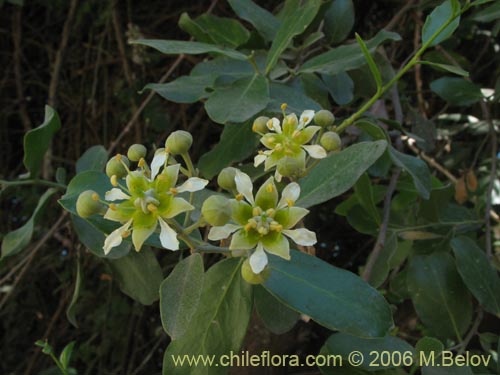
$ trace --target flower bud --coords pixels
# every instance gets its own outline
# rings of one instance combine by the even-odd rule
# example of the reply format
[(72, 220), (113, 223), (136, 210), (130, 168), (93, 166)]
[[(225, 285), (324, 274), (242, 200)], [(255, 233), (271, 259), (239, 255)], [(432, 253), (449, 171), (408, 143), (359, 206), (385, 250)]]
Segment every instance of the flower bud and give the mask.
[(122, 178), (126, 176), (128, 172), (124, 165), (123, 166), (124, 163), (127, 167), (130, 165), (129, 160), (125, 157), (121, 155), (117, 155), (112, 158), (107, 162), (106, 167), (106, 173), (108, 177), (110, 177), (114, 175), (118, 178)]
[(259, 274), (255, 274), (251, 268), (250, 264), (249, 259), (246, 259), (242, 265), (241, 270), (241, 274), (244, 280), (250, 284), (251, 284), (255, 285), (264, 283), (268, 278), (270, 275), (271, 271), (267, 265)]
[(314, 117), (314, 122), (318, 125), (322, 127), (327, 127), (333, 125), (334, 121), (335, 121), (335, 117), (332, 112), (331, 112), (327, 110), (321, 110), (317, 112), (316, 113)]
[(339, 135), (335, 132), (330, 131), (323, 134), (320, 140), (320, 143), (326, 151), (336, 151), (340, 149), (341, 145), (341, 140)]
[(229, 220), (231, 216), (231, 205), (229, 200), (223, 196), (213, 195), (204, 201), (201, 211), (203, 216), (207, 223), (213, 226), (222, 226), (226, 224)]
[(147, 150), (145, 146), (141, 144), (134, 144), (129, 147), (127, 154), (128, 159), (132, 161), (137, 162), (142, 158), (146, 157)]
[(219, 174), (217, 180), (218, 185), (222, 188), (230, 192), (234, 192), (236, 189), (235, 177), (236, 173), (236, 168), (231, 167), (227, 167), (222, 170)]
[(103, 207), (102, 203), (99, 200), (99, 195), (95, 191), (91, 190), (86, 190), (79, 195), (76, 204), (76, 210), (79, 216), (83, 218), (87, 218), (102, 211)]
[(192, 135), (185, 131), (180, 130), (174, 132), (170, 134), (165, 143), (165, 147), (168, 153), (175, 155), (183, 154), (187, 152), (190, 148), (192, 144), (193, 140)]
[(267, 133), (269, 130), (267, 126), (267, 122), (269, 121), (269, 118), (264, 116), (260, 116), (254, 120), (252, 127), (252, 131), (258, 133)]
[(300, 158), (288, 157), (284, 157), (279, 161), (277, 165), (277, 169), (278, 173), (285, 177), (289, 177), (296, 178), (300, 177), (304, 174), (305, 170), (305, 159)]

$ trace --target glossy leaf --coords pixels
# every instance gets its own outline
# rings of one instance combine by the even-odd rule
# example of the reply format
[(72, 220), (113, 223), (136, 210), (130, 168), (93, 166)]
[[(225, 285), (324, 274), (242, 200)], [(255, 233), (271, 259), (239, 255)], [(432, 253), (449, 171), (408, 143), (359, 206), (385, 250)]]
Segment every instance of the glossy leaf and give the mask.
[(152, 90), (164, 98), (177, 103), (194, 103), (209, 96), (207, 89), (213, 86), (216, 76), (205, 75), (203, 76), (184, 76), (180, 77), (175, 80), (168, 83), (162, 84), (151, 83), (146, 85), (142, 90)]
[(430, 86), (431, 90), (444, 100), (453, 105), (466, 106), (473, 104), (481, 100), (483, 96), (479, 87), (464, 79), (455, 77), (444, 77), (431, 82)]
[(382, 87), (382, 77), (380, 71), (377, 66), (366, 44), (360, 36), (356, 32), (355, 36), (358, 43), (362, 51), (366, 61), (374, 79), (378, 89)]
[(348, 333), (362, 337), (383, 337), (393, 325), (391, 313), (389, 306), (383, 297), (374, 289), (353, 273), (330, 265), (315, 257), (297, 251), (291, 250), (291, 260), (284, 260), (272, 254), (269, 258), (270, 276), (263, 285), (270, 293), (295, 310), (307, 315), (320, 324), (330, 329)]
[(251, 121), (243, 124), (225, 125), (219, 143), (213, 149), (203, 155), (199, 160), (198, 167), (204, 177), (211, 179), (224, 168), (233, 163), (244, 159), (251, 155), (259, 142), (259, 137), (251, 130)]
[(279, 335), (287, 332), (292, 329), (297, 322), (300, 316), (298, 313), (282, 303), (264, 288), (261, 286), (256, 286), (254, 289), (254, 297), (256, 310), (260, 318), (266, 327), (268, 329), (273, 333)]
[(324, 16), (325, 28), (325, 33), (331, 43), (336, 44), (344, 41), (351, 31), (355, 20), (354, 15), (354, 5), (352, 0), (334, 0), (331, 4)]
[(204, 366), (200, 364), (195, 367), (190, 367), (187, 363), (183, 366), (173, 364), (173, 356), (191, 355), (195, 356), (202, 355), (206, 356), (211, 355), (218, 356), (232, 352), (238, 352), (243, 342), (252, 309), (252, 286), (242, 279), (240, 269), (240, 259), (233, 258), (224, 260), (211, 267), (205, 275), (204, 284), (198, 309), (193, 317), (188, 331), (180, 339), (172, 341), (165, 352), (163, 363), (163, 375), (185, 374), (194, 375), (202, 374), (207, 375), (225, 373), (222, 369), (212, 366)]
[(169, 276), (161, 283), (160, 290), (160, 312), (163, 328), (170, 336), (173, 341), (181, 337), (189, 327), (192, 318), (198, 307), (201, 295), (203, 285), (204, 273), (203, 261), (200, 254), (193, 254), (177, 264)]
[[(360, 364), (359, 369), (370, 371), (375, 369), (380, 370), (397, 367), (390, 363), (385, 364), (379, 363), (375, 368), (368, 359), (373, 359), (373, 352), (381, 353), (385, 351), (391, 353), (400, 353), (402, 359), (405, 352), (416, 353), (415, 349), (410, 344), (399, 338), (392, 336), (386, 336), (382, 338), (362, 338), (344, 333), (335, 333), (327, 339), (324, 345), (325, 351), (331, 354), (339, 355), (343, 358), (343, 362), (348, 363), (349, 353), (356, 351), (360, 352), (366, 360)], [(397, 357), (392, 358), (399, 358), (399, 354)]]
[(118, 259), (108, 260), (110, 266), (113, 272), (114, 277), (123, 293), (144, 305), (150, 305), (154, 302), (159, 299), (159, 289), (163, 279), (162, 271), (153, 251), (147, 247), (143, 247), (140, 252), (132, 251), (126, 256)]
[(204, 14), (196, 18), (195, 20), (191, 19), (187, 13), (183, 13), (179, 20), (179, 24), (180, 28), (192, 35), (197, 41), (235, 48), (247, 42), (250, 36), (249, 31), (243, 27), (239, 21), (229, 18), (219, 17), (209, 14)]
[(108, 160), (108, 154), (105, 148), (101, 145), (95, 145), (86, 150), (82, 155), (76, 162), (76, 172), (77, 174), (81, 172), (90, 170), (97, 171), (103, 171), (106, 164)]
[(457, 271), (453, 260), (448, 253), (438, 252), (427, 255), (418, 255), (413, 257), (410, 262), (407, 277), (407, 284), (416, 312), (424, 324), (436, 335), (441, 338), (461, 338), (471, 322), (472, 312), (472, 305), (470, 296)]
[(469, 73), (461, 68), (454, 65), (450, 65), (437, 63), (428, 61), (421, 61), (418, 63), (430, 66), (439, 70), (447, 71), (460, 76), (467, 77), (469, 76)]
[(496, 271), (492, 266), (484, 251), (480, 249), (474, 241), (467, 237), (458, 237), (453, 239), (450, 243), (456, 258), (457, 269), (468, 288), (483, 307), (487, 311), (500, 317), (500, 279)]
[(53, 195), (58, 191), (54, 188), (50, 188), (41, 196), (35, 209), (32, 215), (24, 225), (6, 234), (3, 238), (1, 249), (1, 259), (14, 255), (25, 249), (31, 241), (33, 234), (35, 224), (43, 210), (49, 199)]
[(217, 87), (205, 103), (205, 108), (209, 117), (214, 121), (221, 124), (232, 123), (241, 123), (247, 121), (266, 107), (269, 102), (269, 89), (267, 79), (263, 76), (259, 74), (253, 74), (255, 75), (240, 79), (226, 86)]
[(299, 0), (290, 0), (285, 3), (285, 6), (282, 15), (283, 21), (274, 38), (269, 52), (266, 64), (266, 75), (270, 72), (277, 62), (280, 56), (290, 44), (294, 37), (303, 33), (309, 24), (311, 23), (319, 9), (322, 1), (316, 0), (309, 0), (301, 5)]
[(301, 207), (309, 207), (329, 200), (343, 193), (353, 186), (362, 174), (380, 157), (387, 147), (387, 142), (383, 140), (373, 142), (364, 142), (353, 145), (338, 153), (333, 154), (322, 160), (319, 163), (307, 176), (299, 180), (299, 184), (301, 187), (301, 196), (296, 204)]
[(389, 147), (389, 153), (393, 163), (407, 172), (412, 176), (414, 185), (418, 193), (425, 199), (429, 199), (431, 188), (431, 175), (426, 163), (420, 159), (413, 156), (402, 153), (398, 151), (393, 147)]
[(23, 162), (29, 173), (29, 177), (34, 178), (38, 177), (45, 154), (49, 147), (54, 135), (61, 127), (61, 123), (58, 114), (54, 109), (47, 105), (45, 107), (45, 113), (44, 122), (36, 128), (28, 131), (24, 137), (24, 155)]
[(164, 54), (192, 54), (194, 55), (199, 54), (214, 53), (224, 55), (234, 59), (243, 60), (247, 59), (246, 55), (233, 49), (220, 47), (210, 44), (197, 42), (169, 40), (149, 39), (140, 39), (129, 42), (132, 44), (137, 44), (147, 46), (155, 49)]
[(425, 44), (437, 33), (437, 35), (434, 40), (430, 43), (430, 47), (436, 45), (449, 38), (457, 28), (460, 22), (460, 17), (458, 16), (445, 28), (442, 31), (438, 32), (443, 25), (452, 18), (458, 15), (459, 11), (454, 4), (457, 0), (447, 0), (435, 8), (427, 18), (422, 29), (422, 43)]
[(273, 15), (250, 0), (228, 0), (229, 4), (238, 17), (247, 21), (254, 26), (257, 31), (262, 35), (265, 40), (269, 41), (273, 40), (281, 24), (281, 22)]
[[(366, 63), (362, 50), (357, 43), (338, 47), (312, 58), (304, 63), (299, 70), (300, 73), (310, 73), (314, 72), (334, 75), (343, 72), (359, 68)], [(382, 30), (371, 39), (366, 42), (367, 49), (372, 53), (379, 45), (388, 40), (394, 41), (398, 41), (402, 38), (396, 33)]]
[(338, 74), (332, 75), (326, 74), (322, 74), (321, 77), (325, 84), (330, 94), (335, 102), (340, 105), (344, 105), (350, 103), (354, 96), (354, 83), (350, 76), (345, 72), (339, 72)]

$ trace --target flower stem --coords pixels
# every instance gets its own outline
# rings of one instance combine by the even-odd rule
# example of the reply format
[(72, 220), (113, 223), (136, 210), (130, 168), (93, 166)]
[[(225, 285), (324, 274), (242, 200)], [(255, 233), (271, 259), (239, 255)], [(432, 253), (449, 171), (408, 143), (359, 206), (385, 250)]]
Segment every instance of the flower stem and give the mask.
[(28, 185), (41, 185), (58, 188), (59, 189), (65, 189), (68, 187), (64, 184), (45, 180), (33, 179), (30, 179), (26, 180), (18, 180), (14, 181), (0, 180), (0, 185), (7, 187), (11, 186)]

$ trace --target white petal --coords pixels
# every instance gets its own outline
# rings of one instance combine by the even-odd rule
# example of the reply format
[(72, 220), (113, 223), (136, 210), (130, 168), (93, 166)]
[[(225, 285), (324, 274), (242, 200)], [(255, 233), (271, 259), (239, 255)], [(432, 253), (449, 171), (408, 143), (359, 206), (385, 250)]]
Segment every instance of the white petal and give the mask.
[(208, 237), (209, 240), (216, 241), (227, 238), (233, 233), (241, 227), (240, 225), (231, 224), (227, 224), (223, 226), (212, 227), (209, 232)]
[(122, 235), (128, 230), (132, 223), (132, 219), (131, 219), (122, 226), (112, 232), (106, 237), (103, 248), (105, 255), (106, 255), (110, 252), (113, 247), (119, 246), (122, 242), (123, 238)]
[(179, 242), (177, 238), (177, 234), (162, 218), (158, 217), (158, 220), (160, 224), (161, 229), (159, 238), (161, 243), (164, 248), (171, 250), (179, 250)]
[(267, 155), (263, 154), (259, 154), (255, 156), (254, 161), (254, 167), (256, 167), (263, 163), (267, 159)]
[(282, 133), (282, 131), (279, 120), (276, 118), (272, 118), (272, 119), (268, 121), (266, 125), (270, 130), (274, 130), (277, 133)]
[(302, 148), (306, 150), (312, 158), (319, 159), (324, 158), (328, 155), (327, 154), (324, 148), (318, 145), (303, 145)]
[(207, 185), (209, 181), (207, 180), (196, 177), (191, 177), (180, 186), (175, 189), (180, 193), (183, 192), (193, 192), (201, 190)]
[(274, 177), (277, 182), (281, 182), (282, 178), (282, 176), (278, 171), (276, 168)]
[(300, 187), (296, 182), (292, 182), (285, 187), (282, 192), (281, 198), (278, 204), (278, 208), (282, 208), (288, 206), (288, 203), (291, 202), (293, 203), (299, 198), (300, 194)]
[(122, 200), (130, 199), (130, 196), (123, 192), (121, 189), (117, 188), (112, 188), (111, 190), (105, 193), (105, 200), (109, 201)]
[(236, 184), (237, 191), (243, 195), (249, 203), (254, 204), (254, 200), (252, 191), (253, 189), (253, 185), (251, 180), (249, 176), (246, 174), (238, 170), (236, 170), (235, 182)]
[(316, 113), (312, 110), (305, 110), (301, 115), (299, 121), (299, 126), (298, 128), (300, 129), (309, 124), (312, 120), (315, 114)]
[(168, 154), (163, 150), (159, 150), (155, 155), (152, 161), (151, 166), (151, 181), (153, 181), (158, 173), (159, 173), (160, 168), (165, 164)]
[(268, 259), (266, 254), (261, 243), (259, 242), (256, 248), (256, 249), (250, 257), (249, 260), (250, 265), (252, 270), (255, 274), (259, 274), (265, 268), (268, 263)]
[(305, 228), (297, 228), (299, 229), (289, 230), (284, 230), (281, 232), (293, 240), (296, 244), (305, 246), (309, 246), (313, 245), (317, 242), (316, 235), (315, 233)]

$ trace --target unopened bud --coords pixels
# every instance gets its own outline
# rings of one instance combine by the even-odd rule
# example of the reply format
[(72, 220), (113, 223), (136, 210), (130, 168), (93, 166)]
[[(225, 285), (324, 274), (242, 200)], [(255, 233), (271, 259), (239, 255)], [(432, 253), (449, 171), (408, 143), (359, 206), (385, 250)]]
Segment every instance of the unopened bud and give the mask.
[(124, 164), (128, 167), (130, 164), (128, 158), (125, 157), (121, 155), (112, 157), (107, 163), (106, 166), (106, 175), (107, 173), (108, 177), (112, 177), (114, 174), (118, 178), (122, 178), (126, 176), (128, 172), (124, 165)]
[(165, 143), (165, 147), (167, 152), (175, 155), (183, 154), (187, 152), (190, 148), (192, 144), (193, 140), (192, 135), (185, 131), (180, 130), (174, 132), (170, 134)]
[(250, 265), (249, 259), (246, 259), (242, 265), (241, 270), (241, 274), (244, 280), (250, 284), (256, 285), (264, 283), (270, 275), (271, 271), (267, 265), (259, 274), (254, 273)]
[(103, 208), (103, 204), (99, 200), (99, 195), (95, 191), (91, 190), (86, 190), (79, 195), (76, 204), (76, 210), (79, 216), (83, 218), (87, 218), (93, 215), (101, 212)]
[(231, 167), (227, 167), (222, 170), (219, 174), (217, 180), (218, 185), (222, 188), (230, 192), (234, 192), (236, 189), (235, 177), (236, 173), (236, 168)]
[(290, 157), (284, 157), (278, 162), (277, 166), (277, 170), (282, 176), (296, 178), (300, 177), (304, 174), (305, 170), (305, 161), (300, 158)]
[(252, 127), (252, 131), (258, 133), (267, 133), (269, 130), (267, 126), (267, 122), (269, 121), (269, 118), (264, 116), (260, 116), (254, 120)]
[(141, 144), (134, 144), (129, 147), (127, 154), (128, 159), (135, 162), (139, 161), (140, 159), (145, 157), (147, 152), (147, 150), (145, 146)]
[(340, 149), (341, 145), (341, 140), (339, 135), (335, 132), (330, 131), (325, 133), (321, 136), (320, 142), (321, 146), (327, 151), (336, 151)]
[(231, 216), (231, 205), (229, 200), (223, 196), (213, 195), (204, 201), (201, 211), (204, 219), (206, 220), (206, 222), (213, 226), (222, 226), (226, 224), (229, 220)]
[(321, 110), (317, 112), (316, 113), (314, 117), (314, 122), (318, 125), (322, 127), (327, 127), (333, 125), (334, 121), (335, 121), (335, 117), (332, 112), (331, 112), (327, 110)]

